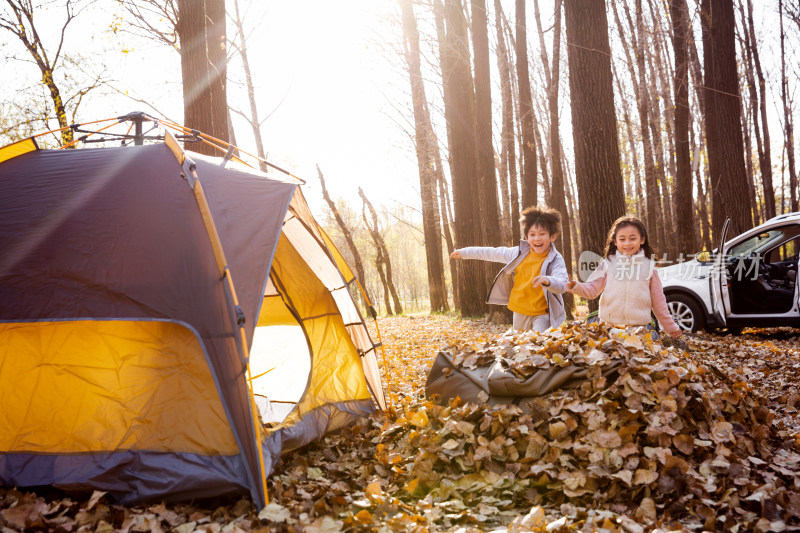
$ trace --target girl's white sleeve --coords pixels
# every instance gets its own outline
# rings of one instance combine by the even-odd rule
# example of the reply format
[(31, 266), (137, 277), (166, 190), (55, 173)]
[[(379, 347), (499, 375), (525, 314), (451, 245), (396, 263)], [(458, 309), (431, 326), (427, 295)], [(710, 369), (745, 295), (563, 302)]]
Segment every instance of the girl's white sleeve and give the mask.
[(457, 250), (461, 253), (462, 259), (474, 259), (502, 263), (507, 263), (514, 259), (519, 252), (519, 247), (467, 247)]

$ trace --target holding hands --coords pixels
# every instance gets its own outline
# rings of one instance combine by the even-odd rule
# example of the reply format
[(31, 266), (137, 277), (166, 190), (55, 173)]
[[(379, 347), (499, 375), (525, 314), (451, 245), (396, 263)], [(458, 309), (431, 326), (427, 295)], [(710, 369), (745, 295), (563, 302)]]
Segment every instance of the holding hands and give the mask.
[(577, 281), (575, 280), (571, 280), (567, 282), (566, 286), (566, 290), (571, 293), (574, 293), (574, 289), (577, 283)]

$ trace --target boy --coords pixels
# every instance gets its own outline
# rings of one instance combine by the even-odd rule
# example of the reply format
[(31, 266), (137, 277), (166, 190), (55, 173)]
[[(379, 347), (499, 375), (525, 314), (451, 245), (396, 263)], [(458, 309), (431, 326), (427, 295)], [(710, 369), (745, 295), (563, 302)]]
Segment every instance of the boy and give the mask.
[(561, 325), (566, 317), (562, 296), (569, 280), (568, 273), (564, 260), (553, 244), (558, 234), (561, 218), (559, 212), (549, 208), (529, 207), (521, 212), (520, 223), (524, 238), (517, 247), (469, 247), (456, 250), (450, 255), (451, 259), (476, 259), (506, 264), (494, 280), (486, 303), (505, 305), (513, 312), (513, 326), (517, 331), (533, 330), (538, 332)]

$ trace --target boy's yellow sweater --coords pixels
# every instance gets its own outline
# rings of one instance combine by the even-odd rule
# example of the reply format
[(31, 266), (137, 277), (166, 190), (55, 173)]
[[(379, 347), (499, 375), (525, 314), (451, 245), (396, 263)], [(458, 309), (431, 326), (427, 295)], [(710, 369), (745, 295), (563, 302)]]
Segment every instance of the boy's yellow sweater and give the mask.
[(515, 312), (530, 316), (546, 314), (548, 310), (544, 290), (541, 286), (534, 288), (531, 284), (533, 278), (541, 274), (541, 268), (544, 261), (548, 257), (549, 250), (542, 254), (538, 254), (531, 250), (523, 261), (516, 268), (514, 272), (514, 281), (509, 300), (508, 308)]

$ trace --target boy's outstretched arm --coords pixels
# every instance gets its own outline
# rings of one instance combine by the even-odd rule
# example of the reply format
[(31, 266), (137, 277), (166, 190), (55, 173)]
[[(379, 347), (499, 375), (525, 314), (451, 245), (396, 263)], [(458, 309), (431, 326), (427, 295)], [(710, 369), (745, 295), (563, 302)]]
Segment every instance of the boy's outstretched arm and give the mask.
[(507, 263), (515, 258), (519, 253), (519, 247), (466, 247), (457, 249), (449, 256), (453, 259), (473, 259), (494, 262)]

